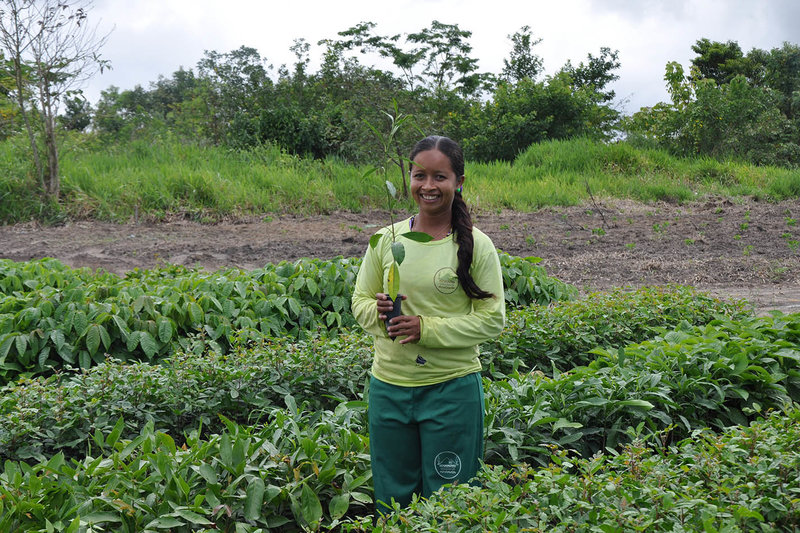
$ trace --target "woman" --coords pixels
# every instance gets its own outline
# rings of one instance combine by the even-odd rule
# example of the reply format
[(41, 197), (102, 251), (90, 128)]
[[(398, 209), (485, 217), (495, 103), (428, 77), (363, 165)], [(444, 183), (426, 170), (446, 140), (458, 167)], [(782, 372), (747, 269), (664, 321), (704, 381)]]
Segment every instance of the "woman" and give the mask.
[(483, 422), (484, 410), (478, 344), (500, 334), (505, 322), (505, 305), (500, 265), (495, 247), (486, 235), (474, 227), (461, 193), (465, 177), (463, 152), (457, 143), (446, 137), (432, 136), (419, 141), (411, 152), (410, 188), (420, 212), (394, 225), (397, 235), (410, 230), (427, 233), (434, 239), (424, 244), (402, 238), (406, 253), (400, 269), (403, 314), (392, 319), (387, 331), (383, 323), (393, 305), (387, 294), (387, 273), (392, 261), (390, 239), (382, 239), (376, 248), (368, 247), (357, 280), (351, 305), (360, 326), (373, 335), (375, 350), (369, 396), (369, 425), (372, 468), (377, 508), (382, 514), (390, 510), (392, 498), (405, 507), (416, 493), (426, 498), (446, 483), (466, 482), (476, 475), (483, 453)]

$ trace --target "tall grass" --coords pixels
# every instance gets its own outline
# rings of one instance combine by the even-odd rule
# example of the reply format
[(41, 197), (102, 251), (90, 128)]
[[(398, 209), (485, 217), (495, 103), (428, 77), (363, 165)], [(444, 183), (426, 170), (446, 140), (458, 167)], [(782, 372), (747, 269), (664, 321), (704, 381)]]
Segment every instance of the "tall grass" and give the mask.
[[(59, 205), (48, 204), (40, 198), (23, 138), (12, 138), (0, 143), (0, 222), (11, 223), (32, 218), (45, 219), (53, 216), (129, 220), (136, 213), (156, 220), (179, 213), (201, 220), (212, 220), (219, 217), (275, 213), (317, 214), (339, 210), (358, 211), (385, 206), (385, 194), (379, 174), (364, 178), (365, 168), (334, 159), (312, 160), (289, 155), (270, 145), (247, 151), (188, 144), (167, 136), (107, 146), (88, 134), (66, 138), (61, 161), (63, 197)], [(589, 193), (596, 198), (628, 198), (644, 202), (663, 201), (681, 203), (711, 195), (779, 200), (800, 196), (800, 170), (761, 167), (730, 161), (722, 162), (707, 158), (679, 159), (662, 150), (636, 148), (626, 143), (604, 144), (584, 139), (538, 143), (519, 155), (514, 163), (467, 163), (466, 200), (479, 211), (506, 209), (529, 211), (546, 206), (578, 205), (589, 200)], [(399, 182), (398, 169), (388, 169), (390, 178)]]

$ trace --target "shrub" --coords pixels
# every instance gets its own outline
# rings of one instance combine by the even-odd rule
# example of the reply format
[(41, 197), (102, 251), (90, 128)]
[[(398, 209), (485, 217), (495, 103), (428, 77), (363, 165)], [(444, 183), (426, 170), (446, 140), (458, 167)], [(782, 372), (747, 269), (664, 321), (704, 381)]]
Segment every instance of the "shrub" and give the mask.
[(548, 456), (547, 447), (553, 445), (572, 448), (585, 457), (626, 443), (628, 429), (632, 427), (651, 433), (669, 429), (671, 439), (680, 439), (697, 429), (709, 427), (718, 430), (734, 425), (746, 424), (767, 410), (778, 409), (800, 400), (800, 314), (753, 318), (740, 321), (716, 320), (704, 326), (684, 327), (647, 341), (613, 350), (595, 349), (597, 358), (587, 366), (580, 366), (562, 373), (556, 370), (551, 378), (537, 371), (486, 383), (487, 420), (486, 462), (508, 464), (520, 461), (543, 464)]
[(186, 445), (180, 445), (168, 434), (155, 431), (151, 422), (131, 440), (121, 438), (122, 420), (109, 433), (97, 432), (92, 439), (93, 450), (85, 457), (69, 460), (61, 453), (37, 464), (6, 461), (0, 478), (0, 531), (61, 530), (75, 532), (94, 527), (121, 532), (153, 531), (157, 530), (188, 531), (215, 529), (226, 531), (255, 531), (259, 528), (317, 529), (321, 524), (334, 526), (346, 513), (364, 512), (371, 500), (368, 442), (364, 434), (365, 419), (363, 405), (343, 404), (334, 411), (312, 411), (289, 400), (286, 409), (270, 409), (263, 425), (247, 428), (225, 420), (225, 431), (202, 439), (196, 431), (187, 436)]
[[(259, 339), (268, 336), (307, 338), (315, 331), (336, 331), (356, 325), (349, 303), (361, 259), (339, 257), (331, 260), (307, 259), (267, 266), (249, 272), (236, 269), (207, 272), (174, 265), (150, 270), (133, 270), (123, 279), (107, 272), (68, 268), (52, 258), (23, 264), (0, 259), (0, 383), (25, 375), (48, 374), (63, 368), (85, 368), (105, 362), (106, 355), (125, 361), (139, 360), (158, 361), (176, 349), (191, 350), (191, 336), (203, 335), (211, 348), (222, 353), (228, 352), (234, 338)], [(500, 253), (510, 305), (526, 305), (573, 297), (576, 291), (564, 283), (547, 276), (543, 268), (535, 265), (533, 258), (517, 258)]]
[(497, 371), (508, 373), (518, 368), (536, 369), (549, 374), (554, 367), (561, 371), (587, 364), (596, 356), (589, 352), (598, 346), (612, 350), (631, 343), (643, 341), (685, 322), (698, 325), (705, 324), (720, 316), (736, 319), (749, 315), (742, 302), (726, 302), (684, 286), (671, 287), (643, 287), (628, 291), (617, 289), (610, 292), (595, 292), (577, 300), (555, 302), (549, 306), (530, 306), (509, 315), (507, 327), (501, 336), (484, 346), (484, 357)]
[(86, 453), (87, 444), (95, 433), (109, 434), (119, 419), (125, 419), (119, 436), (131, 439), (148, 423), (178, 439), (201, 426), (206, 433), (222, 431), (219, 414), (239, 423), (255, 424), (263, 422), (269, 409), (285, 405), (287, 394), (314, 410), (333, 410), (340, 402), (359, 399), (364, 388), (372, 352), (363, 335), (343, 334), (337, 337), (307, 341), (282, 341), (245, 342), (226, 355), (209, 350), (197, 354), (180, 352), (156, 365), (108, 361), (72, 377), (59, 373), (52, 376), (27, 379), (3, 388), (0, 398), (0, 457), (8, 459), (31, 459), (42, 460), (60, 451), (69, 458)]
[(575, 458), (565, 451), (555, 448), (550, 452), (550, 463), (544, 468), (531, 468), (524, 464), (513, 467), (486, 467), (479, 475), (480, 487), (461, 485), (441, 490), (428, 499), (414, 502), (406, 510), (397, 509), (387, 522), (374, 528), (369, 520), (351, 520), (347, 530), (352, 531), (569, 531), (595, 530), (600, 531), (793, 531), (800, 527), (800, 505), (796, 496), (800, 490), (800, 456), (795, 452), (800, 436), (800, 412), (795, 408), (785, 413), (777, 412), (747, 427), (730, 428), (721, 436), (709, 431), (697, 431), (689, 438), (671, 447), (649, 446), (639, 439), (617, 454), (599, 454), (589, 458)]

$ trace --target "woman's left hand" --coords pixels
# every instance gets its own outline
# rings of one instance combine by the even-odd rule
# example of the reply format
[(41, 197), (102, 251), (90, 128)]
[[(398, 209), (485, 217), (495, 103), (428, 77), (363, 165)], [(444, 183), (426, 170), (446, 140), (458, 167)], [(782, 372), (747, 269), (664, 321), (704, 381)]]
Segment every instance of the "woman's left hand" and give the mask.
[(392, 336), (397, 337), (405, 337), (399, 340), (399, 344), (404, 344), (419, 341), (421, 332), (420, 327), (420, 318), (416, 316), (401, 315), (392, 319), (391, 324), (388, 329), (388, 333)]

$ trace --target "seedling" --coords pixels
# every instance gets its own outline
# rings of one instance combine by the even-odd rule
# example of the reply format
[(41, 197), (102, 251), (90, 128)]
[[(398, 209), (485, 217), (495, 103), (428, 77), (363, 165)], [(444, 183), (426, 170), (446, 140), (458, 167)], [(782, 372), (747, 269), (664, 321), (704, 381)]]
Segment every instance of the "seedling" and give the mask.
[(635, 248), (636, 244), (634, 243), (628, 243), (624, 245), (630, 250), (633, 250)]
[(788, 216), (786, 217), (785, 218), (786, 224), (789, 226), (795, 226), (796, 224), (796, 219), (795, 219)]
[[(391, 181), (384, 180), (390, 221), (390, 232), (376, 232), (370, 239), (370, 247), (374, 249), (385, 235), (391, 235), (391, 246), (392, 260), (387, 277), (388, 295), (394, 305), (392, 312), (387, 314), (386, 323), (387, 329), (391, 319), (401, 314), (402, 295), (399, 295), (400, 277), (399, 267), (405, 258), (405, 249), (403, 243), (397, 240), (401, 236), (419, 242), (428, 242), (432, 240), (432, 236), (422, 232), (409, 231), (398, 235), (395, 231), (394, 208), (398, 196), (397, 189)], [(413, 163), (400, 155), (395, 138), (400, 128), (408, 121), (413, 120), (411, 116), (400, 113), (398, 103), (393, 99), (393, 113), (384, 112), (390, 123), (389, 133), (384, 134), (366, 120), (367, 126), (373, 131), (380, 141), (382, 146), (382, 160), (379, 167), (371, 167), (364, 174), (362, 178), (366, 178), (377, 171), (385, 177), (387, 173), (387, 166), (394, 164), (398, 166), (402, 174), (404, 197), (408, 196), (407, 185), (405, 180), (404, 163)], [(396, 152), (396, 160), (392, 154), (393, 148)]]
[(393, 260), (387, 276), (388, 294), (394, 305), (392, 313), (387, 314), (386, 324), (388, 329), (390, 319), (401, 315), (401, 307), (402, 297), (399, 297), (400, 276), (399, 267), (405, 259), (405, 249), (403, 243), (398, 240), (399, 237), (404, 237), (417, 242), (428, 242), (432, 240), (432, 236), (427, 233), (412, 231), (396, 234), (394, 226), (394, 207), (397, 197), (397, 191), (395, 187), (390, 181), (386, 180), (387, 202), (390, 219), (390, 232), (376, 232), (369, 240), (370, 247), (375, 248), (385, 235), (391, 235), (391, 251)]
[(592, 233), (595, 235), (602, 236), (606, 234), (606, 231), (601, 227), (596, 228), (592, 229)]
[(525, 237), (525, 239), (526, 243), (530, 246), (535, 246), (536, 244), (536, 240), (534, 236), (530, 235), (529, 235)]
[(663, 233), (669, 225), (670, 223), (666, 221), (660, 224), (656, 223), (657, 224), (653, 224), (653, 231), (656, 233)]
[(507, 230), (509, 229), (509, 225), (507, 224), (503, 224), (498, 228), (501, 230)]
[(751, 255), (753, 249), (753, 245), (746, 245), (743, 250), (743, 255), (747, 256)]
[(687, 246), (695, 244), (695, 240), (693, 239), (688, 238), (684, 241)]

